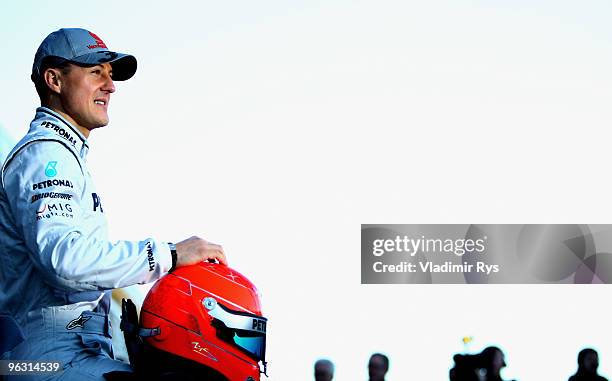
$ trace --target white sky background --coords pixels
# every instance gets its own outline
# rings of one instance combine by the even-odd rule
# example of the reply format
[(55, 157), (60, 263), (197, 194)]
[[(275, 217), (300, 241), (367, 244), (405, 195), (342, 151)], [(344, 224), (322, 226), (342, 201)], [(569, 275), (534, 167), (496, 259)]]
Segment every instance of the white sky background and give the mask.
[(461, 336), (474, 335), (473, 351), (495, 343), (507, 352), (505, 376), (523, 381), (566, 380), (575, 370), (576, 352), (589, 345), (599, 350), (602, 374), (612, 377), (612, 335), (609, 331), (611, 286), (531, 286), (360, 285), (360, 223), (610, 223), (609, 129), (612, 119), (612, 5), (607, 1), (380, 1), (145, 2), (111, 1), (87, 5), (78, 1), (3, 4), (0, 9), (0, 49), (2, 53), (0, 121), (15, 140), (25, 133), (38, 101), (29, 77), (35, 49), (47, 34), (61, 27), (86, 27), (100, 36), (111, 49), (135, 54), (140, 66), (134, 79), (118, 84), (110, 104), (111, 125), (92, 134), (89, 161), (115, 239), (139, 239), (151, 236), (174, 241), (196, 234), (224, 245), (232, 266), (247, 275), (260, 289), (269, 323), (268, 359), (271, 381), (312, 380), (312, 362), (323, 356), (335, 361), (337, 381), (367, 379), (366, 361), (373, 351), (386, 352), (392, 360), (388, 380), (446, 380), (453, 353), (462, 351)]

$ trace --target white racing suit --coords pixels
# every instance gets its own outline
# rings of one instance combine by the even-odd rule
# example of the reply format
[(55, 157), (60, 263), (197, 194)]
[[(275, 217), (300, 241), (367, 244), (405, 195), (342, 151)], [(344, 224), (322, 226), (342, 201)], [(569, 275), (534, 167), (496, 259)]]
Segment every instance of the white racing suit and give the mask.
[[(108, 242), (107, 225), (100, 196), (96, 191), (86, 164), (89, 146), (82, 134), (54, 111), (42, 107), (37, 109), (29, 131), (10, 153), (1, 169), (0, 204), (0, 355), (3, 360), (61, 361), (64, 370), (60, 373), (35, 376), (31, 379), (103, 380), (102, 374), (114, 370), (130, 370), (129, 365), (113, 360), (108, 315), (111, 289), (152, 282), (168, 272), (173, 264), (168, 244), (156, 240)], [(17, 380), (26, 381), (30, 376), (16, 376)]]

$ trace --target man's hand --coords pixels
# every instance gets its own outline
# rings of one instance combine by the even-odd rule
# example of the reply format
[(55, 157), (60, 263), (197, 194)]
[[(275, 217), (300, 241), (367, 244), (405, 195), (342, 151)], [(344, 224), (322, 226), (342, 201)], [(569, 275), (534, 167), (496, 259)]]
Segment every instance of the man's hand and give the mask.
[(176, 244), (177, 259), (176, 268), (186, 266), (209, 260), (215, 260), (227, 266), (227, 261), (222, 247), (219, 245), (211, 243), (199, 237), (194, 236)]

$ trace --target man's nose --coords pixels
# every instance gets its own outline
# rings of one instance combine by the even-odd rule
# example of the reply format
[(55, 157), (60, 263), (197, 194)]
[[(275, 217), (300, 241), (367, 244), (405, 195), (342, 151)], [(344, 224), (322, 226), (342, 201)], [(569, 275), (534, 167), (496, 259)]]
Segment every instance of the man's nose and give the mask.
[(104, 77), (104, 83), (102, 87), (102, 90), (110, 93), (114, 93), (116, 89), (114, 85), (114, 83), (110, 74), (106, 73)]

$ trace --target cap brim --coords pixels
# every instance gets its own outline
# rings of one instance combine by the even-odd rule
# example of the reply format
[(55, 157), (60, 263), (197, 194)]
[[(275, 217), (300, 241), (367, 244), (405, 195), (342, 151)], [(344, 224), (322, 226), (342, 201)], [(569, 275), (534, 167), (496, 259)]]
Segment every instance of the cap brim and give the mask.
[(130, 79), (135, 74), (137, 67), (137, 61), (134, 56), (126, 54), (107, 51), (100, 51), (98, 52), (94, 52), (77, 57), (70, 60), (72, 62), (83, 65), (96, 65), (102, 63), (110, 63), (113, 70), (113, 74), (112, 76), (114, 81), (124, 81)]

